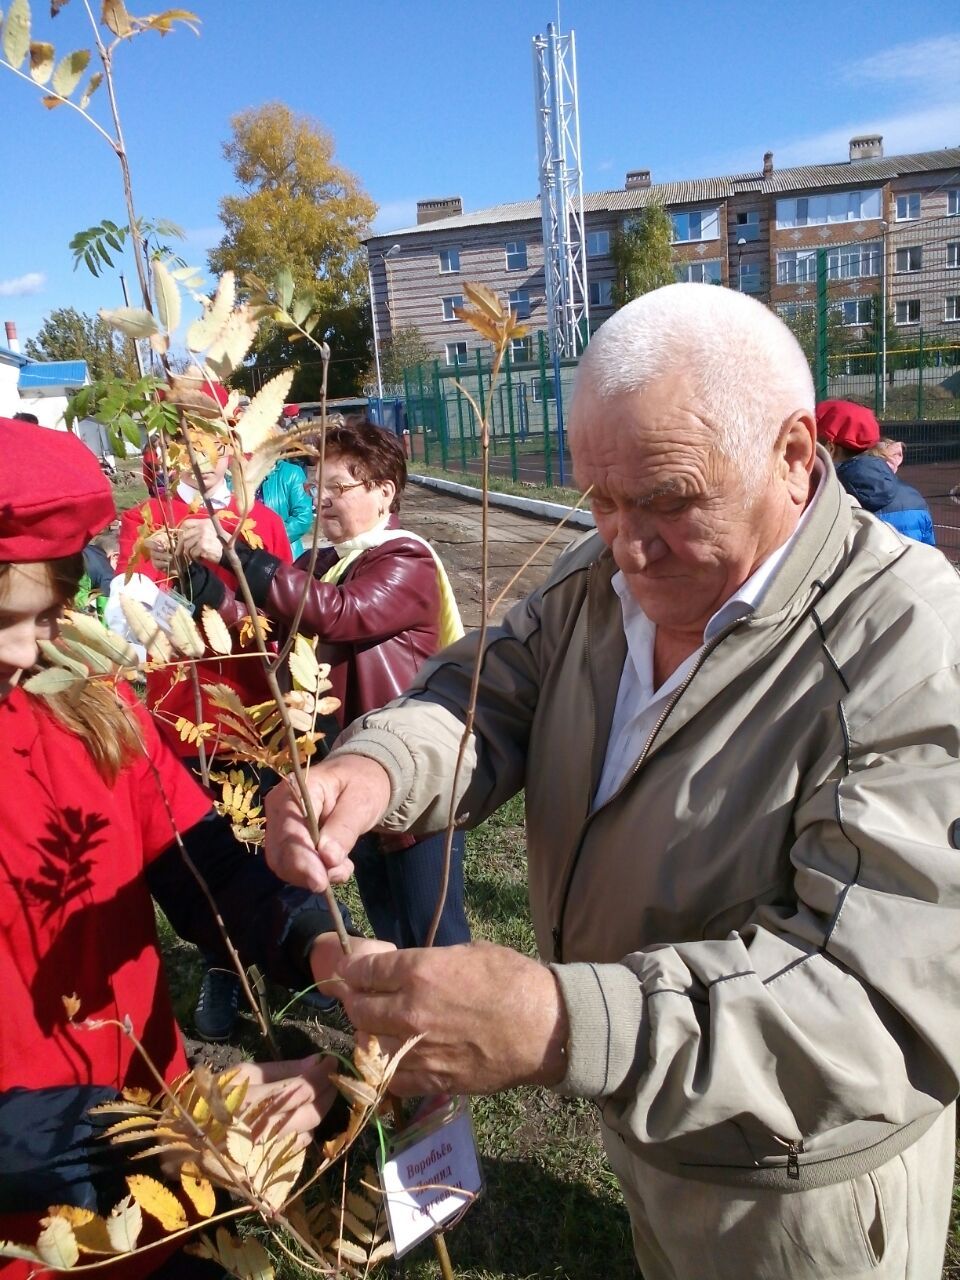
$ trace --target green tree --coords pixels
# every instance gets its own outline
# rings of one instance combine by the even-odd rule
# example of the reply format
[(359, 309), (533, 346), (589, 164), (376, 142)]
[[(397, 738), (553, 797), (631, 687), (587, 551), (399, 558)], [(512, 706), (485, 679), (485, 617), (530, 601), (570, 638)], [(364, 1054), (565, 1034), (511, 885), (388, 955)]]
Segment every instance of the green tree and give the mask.
[[(419, 328), (412, 326), (398, 329), (380, 347), (381, 376), (384, 389), (402, 387), (404, 370), (433, 360), (434, 354)], [(371, 359), (364, 375), (364, 383), (376, 385), (377, 379), (375, 360)]]
[(321, 314), (361, 300), (366, 276), (360, 243), (377, 208), (352, 173), (335, 163), (333, 137), (310, 117), (295, 114), (287, 105), (276, 102), (241, 112), (231, 119), (232, 138), (222, 146), (242, 193), (221, 199), (219, 209), (225, 235), (209, 256), (211, 273), (219, 275), (232, 268), (241, 280), (247, 272), (271, 281), (284, 266), (291, 272), (297, 291), (312, 290)]
[(616, 274), (613, 283), (612, 293), (614, 305), (618, 307), (643, 294), (662, 286), (675, 282), (676, 276), (672, 260), (672, 246), (673, 230), (670, 218), (663, 206), (653, 205), (642, 209), (620, 230), (614, 233), (611, 249)]
[(70, 307), (55, 309), (46, 317), (35, 339), (29, 339), (25, 344), (25, 355), (40, 361), (85, 360), (92, 379), (97, 380), (115, 377), (135, 382), (139, 376), (132, 339), (119, 334), (103, 318), (90, 316)]

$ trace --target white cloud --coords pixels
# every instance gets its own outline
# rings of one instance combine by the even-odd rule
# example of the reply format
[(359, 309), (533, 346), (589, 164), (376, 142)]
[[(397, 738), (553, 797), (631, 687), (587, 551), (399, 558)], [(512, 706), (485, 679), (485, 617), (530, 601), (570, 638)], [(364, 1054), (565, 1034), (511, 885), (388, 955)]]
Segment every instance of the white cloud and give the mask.
[(382, 234), (416, 225), (416, 213), (417, 201), (414, 197), (393, 201), (389, 201), (380, 206), (371, 228), (377, 234)]
[(854, 83), (867, 79), (887, 84), (898, 82), (915, 85), (927, 100), (933, 97), (952, 97), (960, 76), (960, 34), (949, 34), (902, 44), (851, 63), (845, 78)]
[(42, 291), (46, 283), (46, 275), (39, 272), (30, 272), (18, 277), (0, 281), (0, 297), (18, 297), (38, 294)]

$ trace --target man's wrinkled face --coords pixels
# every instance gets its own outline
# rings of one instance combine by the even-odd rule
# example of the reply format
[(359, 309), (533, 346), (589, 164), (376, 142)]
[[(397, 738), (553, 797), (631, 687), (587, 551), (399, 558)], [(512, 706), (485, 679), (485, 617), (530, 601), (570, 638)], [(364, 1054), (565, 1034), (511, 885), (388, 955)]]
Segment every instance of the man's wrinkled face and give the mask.
[(781, 445), (770, 449), (769, 469), (756, 492), (750, 492), (733, 465), (715, 448), (716, 433), (685, 374), (669, 372), (638, 392), (599, 397), (588, 384), (577, 389), (570, 426), (570, 439), (577, 484), (584, 490), (591, 486), (590, 502), (601, 538), (608, 545), (637, 602), (654, 624), (669, 631), (700, 635), (713, 613), (738, 590), (760, 563), (790, 535), (799, 518), (805, 496), (799, 490), (806, 483), (779, 458)]

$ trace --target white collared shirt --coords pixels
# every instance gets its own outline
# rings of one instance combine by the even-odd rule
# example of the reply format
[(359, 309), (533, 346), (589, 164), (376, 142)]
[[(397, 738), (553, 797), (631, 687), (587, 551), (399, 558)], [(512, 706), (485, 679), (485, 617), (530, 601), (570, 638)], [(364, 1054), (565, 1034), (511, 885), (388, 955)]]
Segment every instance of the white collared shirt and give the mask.
[(813, 472), (818, 484), (791, 537), (765, 559), (750, 577), (710, 618), (704, 630), (703, 645), (686, 659), (659, 688), (654, 688), (654, 652), (656, 626), (646, 615), (633, 596), (622, 572), (616, 572), (610, 582), (620, 601), (627, 648), (601, 776), (594, 799), (594, 809), (605, 803), (617, 791), (645, 748), (651, 732), (672, 695), (696, 665), (706, 644), (724, 629), (755, 611), (773, 578), (797, 539), (822, 491), (826, 470), (818, 459)]
[[(177, 485), (176, 496), (188, 504), (193, 504), (198, 498), (205, 498), (216, 511), (228, 507), (232, 498), (232, 493), (224, 479), (211, 491), (203, 495), (194, 487), (181, 480)], [(204, 503), (200, 509), (205, 514), (206, 508)]]

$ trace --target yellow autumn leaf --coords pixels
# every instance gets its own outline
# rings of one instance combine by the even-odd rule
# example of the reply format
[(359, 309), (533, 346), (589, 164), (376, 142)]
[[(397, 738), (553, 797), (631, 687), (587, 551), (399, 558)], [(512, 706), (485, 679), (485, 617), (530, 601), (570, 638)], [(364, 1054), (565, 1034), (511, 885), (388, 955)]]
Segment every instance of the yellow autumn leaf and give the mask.
[(212, 1184), (200, 1172), (196, 1164), (192, 1161), (183, 1163), (180, 1170), (180, 1176), (181, 1188), (200, 1217), (207, 1218), (213, 1214), (216, 1206), (216, 1197)]
[(264, 545), (262, 538), (256, 531), (256, 526), (255, 522), (251, 517), (245, 518), (240, 526), (240, 536), (253, 549), (263, 549)]
[(229, 629), (218, 611), (207, 605), (203, 605), (201, 617), (202, 628), (208, 643), (213, 652), (226, 655), (232, 652), (232, 639)]
[(188, 328), (185, 341), (189, 350), (195, 352), (203, 351), (218, 338), (233, 310), (235, 299), (235, 277), (233, 271), (226, 271), (221, 278), (214, 298), (204, 306), (204, 314)]
[(79, 1248), (72, 1226), (64, 1217), (41, 1217), (42, 1230), (37, 1241), (37, 1251), (42, 1259), (48, 1266), (60, 1269), (68, 1269), (74, 1266), (79, 1258)]
[(190, 613), (183, 605), (179, 605), (172, 613), (167, 624), (169, 638), (177, 651), (189, 658), (197, 658), (202, 657), (206, 649), (205, 643)]
[(48, 1214), (49, 1218), (58, 1217), (65, 1219), (72, 1227), (77, 1245), (82, 1253), (109, 1254), (114, 1252), (107, 1233), (106, 1221), (91, 1210), (67, 1205), (58, 1205), (49, 1207)]
[(251, 454), (275, 436), (278, 421), (296, 372), (291, 368), (283, 371), (267, 382), (253, 398), (237, 425), (236, 429), (244, 454)]
[(155, 619), (140, 601), (129, 595), (121, 593), (120, 602), (122, 612), (136, 640), (145, 646), (151, 659), (162, 662), (170, 662), (174, 656), (171, 644)]
[(469, 301), (476, 307), (488, 318), (494, 321), (501, 321), (507, 313), (499, 296), (493, 289), (486, 285), (478, 282), (463, 282), (463, 291)]
[(313, 645), (305, 636), (298, 634), (295, 639), (293, 649), (289, 657), (289, 669), (294, 682), (295, 688), (312, 693), (316, 692), (320, 679), (320, 670)]
[(132, 1195), (143, 1211), (158, 1221), (166, 1231), (171, 1232), (183, 1229), (187, 1226), (187, 1218), (182, 1205), (173, 1193), (159, 1181), (146, 1175), (129, 1175), (125, 1180)]

